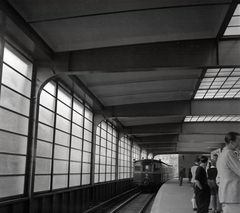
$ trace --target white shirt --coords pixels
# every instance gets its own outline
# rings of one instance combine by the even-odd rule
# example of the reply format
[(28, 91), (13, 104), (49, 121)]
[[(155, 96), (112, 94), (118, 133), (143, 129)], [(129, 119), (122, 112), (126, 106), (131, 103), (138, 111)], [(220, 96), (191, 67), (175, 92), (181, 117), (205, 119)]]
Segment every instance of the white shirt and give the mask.
[(240, 203), (240, 162), (237, 157), (237, 156), (233, 151), (226, 147), (225, 147), (219, 157), (217, 161), (217, 167), (219, 179), (219, 199), (221, 203)]
[(192, 178), (191, 179), (191, 183), (195, 183), (196, 182), (195, 178), (196, 170), (198, 167), (198, 165), (195, 165), (191, 167)]

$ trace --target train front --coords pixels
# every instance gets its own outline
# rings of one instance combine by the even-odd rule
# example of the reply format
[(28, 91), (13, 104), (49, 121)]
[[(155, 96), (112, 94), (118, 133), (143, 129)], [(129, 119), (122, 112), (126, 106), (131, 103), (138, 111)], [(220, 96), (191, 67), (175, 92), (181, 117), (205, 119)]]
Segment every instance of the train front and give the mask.
[(145, 159), (143, 160), (135, 161), (134, 164), (134, 171), (133, 180), (136, 185), (140, 186), (141, 190), (144, 191), (154, 191), (158, 190), (162, 183), (161, 163), (160, 161)]

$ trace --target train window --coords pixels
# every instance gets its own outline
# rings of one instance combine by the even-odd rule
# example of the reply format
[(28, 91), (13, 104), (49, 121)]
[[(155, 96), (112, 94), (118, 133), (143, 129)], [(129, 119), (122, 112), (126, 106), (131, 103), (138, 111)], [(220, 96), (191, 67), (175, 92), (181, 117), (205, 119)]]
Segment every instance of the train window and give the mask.
[(135, 171), (141, 171), (141, 166), (140, 165), (136, 165), (134, 168)]
[(143, 165), (143, 171), (151, 171), (152, 170), (152, 166), (150, 165)]
[(157, 163), (154, 163), (154, 171), (160, 171), (161, 169), (161, 165)]

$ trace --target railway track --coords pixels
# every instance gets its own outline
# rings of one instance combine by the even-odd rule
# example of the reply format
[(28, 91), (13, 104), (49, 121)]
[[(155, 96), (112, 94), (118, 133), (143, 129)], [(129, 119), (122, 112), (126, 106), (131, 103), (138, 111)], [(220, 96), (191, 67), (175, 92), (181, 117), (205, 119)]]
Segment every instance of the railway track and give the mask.
[(155, 197), (156, 193), (143, 193), (139, 192), (128, 199), (122, 203), (112, 209), (113, 210), (108, 211), (108, 213), (146, 213), (146, 210), (149, 204), (154, 197)]

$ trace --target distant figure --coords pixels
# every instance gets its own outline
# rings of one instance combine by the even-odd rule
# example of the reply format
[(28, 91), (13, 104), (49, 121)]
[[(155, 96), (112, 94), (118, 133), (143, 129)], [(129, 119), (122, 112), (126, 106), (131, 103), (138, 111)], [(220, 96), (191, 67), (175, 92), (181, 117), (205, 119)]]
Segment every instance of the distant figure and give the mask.
[(196, 199), (197, 209), (197, 213), (208, 213), (208, 208), (209, 208), (211, 192), (210, 188), (207, 182), (207, 177), (206, 170), (205, 170), (208, 163), (208, 159), (206, 156), (202, 156), (200, 159), (200, 166), (197, 168), (195, 176), (196, 185), (195, 189)]
[(212, 208), (212, 212), (215, 213), (220, 213), (220, 205), (218, 197), (218, 186), (216, 182), (217, 173), (218, 173), (216, 166), (216, 162), (213, 158), (211, 162), (211, 167), (207, 170), (208, 180), (208, 184), (211, 190), (211, 197), (210, 201)]
[(182, 186), (184, 174), (184, 170), (183, 167), (181, 167), (179, 173), (179, 186)]
[(240, 145), (240, 134), (235, 132), (230, 132), (225, 136), (225, 140), (226, 146), (224, 147), (222, 152), (218, 158), (217, 163), (217, 167), (219, 179), (219, 197), (220, 201), (222, 204), (223, 213), (235, 213), (239, 212), (240, 206), (240, 162), (237, 156), (234, 152), (234, 150), (238, 148)]
[(188, 181), (188, 183), (191, 183), (192, 176), (191, 169), (192, 168), (189, 168)]
[(191, 200), (192, 204), (193, 211), (196, 211), (197, 209), (196, 201), (195, 196), (195, 191), (196, 183), (195, 178), (196, 170), (198, 167), (200, 163), (200, 158), (197, 157), (194, 162), (194, 164), (191, 168), (191, 172), (192, 176), (191, 181), (191, 185), (193, 189), (193, 195)]

